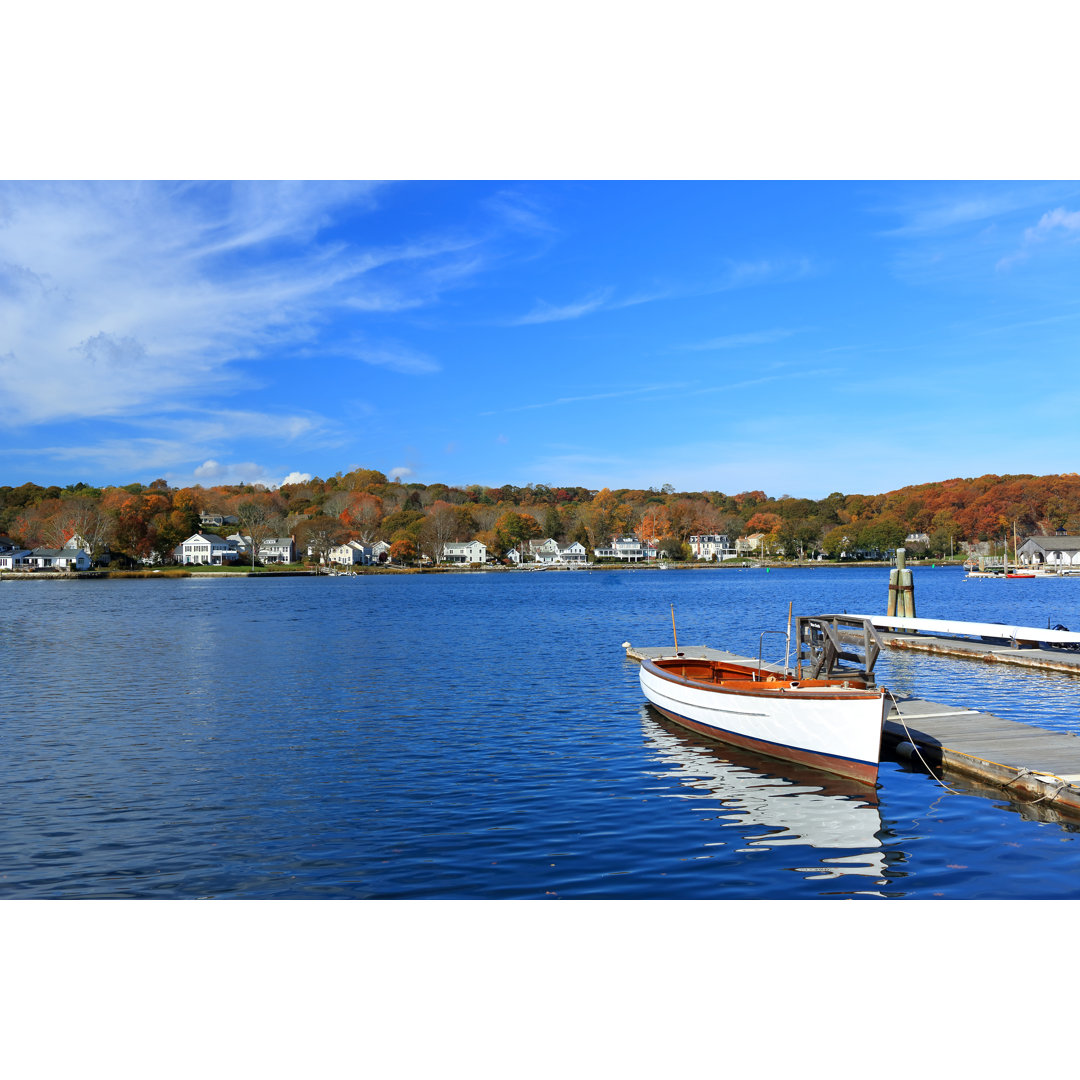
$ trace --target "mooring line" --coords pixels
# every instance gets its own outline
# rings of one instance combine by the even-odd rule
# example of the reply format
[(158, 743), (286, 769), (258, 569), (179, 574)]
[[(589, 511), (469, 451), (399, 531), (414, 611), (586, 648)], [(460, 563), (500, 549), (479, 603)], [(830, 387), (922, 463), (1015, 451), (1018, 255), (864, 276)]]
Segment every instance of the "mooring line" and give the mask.
[(885, 692), (892, 701), (895, 712), (907, 736), (907, 740), (928, 772), (942, 788), (951, 793), (957, 795), (962, 794), (951, 788), (935, 774), (922, 754), (918, 745), (912, 736), (899, 707), (899, 703), (891, 691), (885, 687)]

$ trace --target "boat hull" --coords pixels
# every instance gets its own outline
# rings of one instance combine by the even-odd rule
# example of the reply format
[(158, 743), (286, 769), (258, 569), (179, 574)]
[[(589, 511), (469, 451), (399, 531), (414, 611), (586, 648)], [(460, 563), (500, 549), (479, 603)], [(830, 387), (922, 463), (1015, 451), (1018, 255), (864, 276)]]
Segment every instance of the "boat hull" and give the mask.
[(640, 672), (641, 689), (651, 705), (675, 723), (716, 740), (870, 784), (876, 783), (885, 708), (884, 691), (837, 680), (793, 681), (780, 678), (758, 680), (753, 669), (711, 661), (683, 661), (673, 658), (642, 661)]

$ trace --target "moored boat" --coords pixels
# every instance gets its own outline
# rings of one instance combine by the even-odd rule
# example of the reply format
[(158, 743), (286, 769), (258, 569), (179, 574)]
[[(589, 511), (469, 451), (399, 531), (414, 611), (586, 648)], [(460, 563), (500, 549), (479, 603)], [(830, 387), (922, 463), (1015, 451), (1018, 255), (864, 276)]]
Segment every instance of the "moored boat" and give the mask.
[(647, 700), (665, 716), (684, 727), (720, 741), (871, 784), (876, 783), (886, 702), (884, 689), (874, 686), (872, 678), (794, 678), (757, 666), (721, 660), (692, 658), (676, 655), (641, 660), (640, 683)]

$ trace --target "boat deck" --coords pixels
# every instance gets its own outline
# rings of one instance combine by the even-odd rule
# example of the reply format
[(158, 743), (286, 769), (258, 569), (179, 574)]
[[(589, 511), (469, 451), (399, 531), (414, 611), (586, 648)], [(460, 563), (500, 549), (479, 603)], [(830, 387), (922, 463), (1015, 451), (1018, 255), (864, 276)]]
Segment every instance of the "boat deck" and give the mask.
[[(991, 788), (991, 793), (1025, 803), (1038, 803), (1072, 820), (1080, 818), (1080, 737), (1001, 718), (982, 711), (927, 701), (913, 696), (891, 695), (893, 702), (883, 728), (883, 749), (899, 760), (922, 762), (932, 769), (959, 775)], [(688, 659), (700, 658), (756, 666), (758, 660), (703, 646), (683, 646), (679, 651)], [(672, 655), (672, 647), (642, 647), (627, 645), (627, 656), (637, 661)], [(781, 666), (762, 662), (762, 670), (783, 674)]]

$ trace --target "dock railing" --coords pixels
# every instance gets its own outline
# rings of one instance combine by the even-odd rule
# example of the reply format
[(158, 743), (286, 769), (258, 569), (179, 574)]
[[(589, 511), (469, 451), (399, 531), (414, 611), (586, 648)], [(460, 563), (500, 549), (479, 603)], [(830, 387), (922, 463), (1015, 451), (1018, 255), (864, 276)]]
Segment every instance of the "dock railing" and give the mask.
[(796, 665), (798, 678), (842, 678), (846, 676), (857, 677), (871, 686), (874, 682), (873, 669), (883, 644), (872, 623), (865, 617), (842, 615), (796, 616)]

